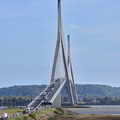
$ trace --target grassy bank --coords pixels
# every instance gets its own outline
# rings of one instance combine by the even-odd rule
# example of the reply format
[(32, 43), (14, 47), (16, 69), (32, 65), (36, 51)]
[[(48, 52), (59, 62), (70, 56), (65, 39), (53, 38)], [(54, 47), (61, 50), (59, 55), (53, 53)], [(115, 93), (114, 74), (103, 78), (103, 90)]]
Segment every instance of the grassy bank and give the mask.
[(14, 109), (10, 109), (0, 110), (0, 116), (4, 113), (8, 113), (8, 115), (15, 114), (21, 111), (23, 111), (23, 109), (19, 109), (13, 108)]
[[(12, 118), (9, 120), (120, 120), (120, 115), (105, 115), (89, 114), (77, 114), (72, 112), (67, 109), (63, 108), (50, 108), (52, 109), (47, 109), (40, 111), (35, 112), (30, 114), (27, 114), (25, 115)], [(13, 109), (9, 110), (10, 109), (3, 111), (6, 112), (9, 114), (14, 113), (12, 112), (17, 113), (18, 111), (18, 109)]]
[(15, 117), (10, 119), (13, 120), (41, 120), (42, 118), (46, 118), (46, 120), (52, 117), (53, 118), (58, 115), (62, 114), (63, 113), (55, 108), (50, 108), (52, 109), (47, 109), (40, 111), (39, 111), (32, 113), (21, 116)]

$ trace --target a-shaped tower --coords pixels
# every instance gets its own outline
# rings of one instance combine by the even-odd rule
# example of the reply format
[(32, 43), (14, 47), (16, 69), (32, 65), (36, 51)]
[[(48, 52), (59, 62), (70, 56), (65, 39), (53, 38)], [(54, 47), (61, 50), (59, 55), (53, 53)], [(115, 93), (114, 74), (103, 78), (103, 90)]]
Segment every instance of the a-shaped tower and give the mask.
[(72, 65), (70, 55), (70, 38), (68, 35), (68, 54), (66, 54), (66, 51), (64, 41), (62, 26), (62, 22), (61, 9), (61, 0), (58, 0), (58, 22), (57, 35), (55, 47), (53, 63), (51, 76), (51, 80), (50, 83), (51, 83), (56, 80), (58, 79), (60, 80), (64, 80), (62, 79), (66, 80), (66, 82), (63, 87), (62, 89), (57, 96), (53, 103), (53, 106), (72, 105), (75, 105), (73, 104), (78, 103), (77, 98), (77, 96), (74, 80), (72, 68)]
[(33, 109), (34, 111), (36, 110), (40, 110), (46, 108), (47, 106), (54, 107), (59, 107), (67, 105), (69, 105), (73, 106), (78, 103), (77, 99), (77, 95), (75, 86), (73, 74), (72, 67), (71, 59), (70, 54), (70, 38), (68, 35), (68, 54), (66, 54), (66, 50), (65, 49), (63, 33), (62, 28), (61, 8), (61, 0), (58, 0), (58, 22), (57, 35), (55, 47), (53, 63), (51, 75), (51, 78), (50, 83), (47, 88), (40, 93), (28, 106), (28, 107)]

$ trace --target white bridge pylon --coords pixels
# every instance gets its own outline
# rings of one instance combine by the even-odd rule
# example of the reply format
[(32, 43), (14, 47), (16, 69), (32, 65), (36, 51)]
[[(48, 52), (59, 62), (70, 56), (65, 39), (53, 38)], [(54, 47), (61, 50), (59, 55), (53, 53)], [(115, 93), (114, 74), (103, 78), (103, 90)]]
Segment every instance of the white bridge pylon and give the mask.
[(66, 55), (66, 51), (64, 41), (62, 26), (61, 8), (61, 0), (58, 0), (58, 19), (57, 36), (55, 46), (55, 48), (53, 62), (51, 73), (51, 78), (50, 83), (46, 89), (31, 102), (28, 106), (28, 107), (32, 107), (35, 109), (41, 107), (43, 104), (43, 102), (51, 103), (52, 107), (60, 107), (66, 105), (72, 105), (72, 106), (78, 103), (78, 101), (76, 89), (74, 81), (72, 66), (70, 54), (70, 38), (68, 35), (68, 52)]

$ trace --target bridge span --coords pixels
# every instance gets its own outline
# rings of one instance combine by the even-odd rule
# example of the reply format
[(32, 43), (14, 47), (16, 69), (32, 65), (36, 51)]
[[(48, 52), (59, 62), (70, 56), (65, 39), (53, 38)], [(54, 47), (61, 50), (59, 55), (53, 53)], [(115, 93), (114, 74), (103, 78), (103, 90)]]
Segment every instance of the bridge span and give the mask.
[(47, 88), (34, 99), (28, 106), (29, 108), (33, 108), (33, 110), (38, 110), (45, 107), (46, 106), (52, 107), (51, 106), (53, 105), (54, 101), (55, 100), (57, 96), (60, 92), (64, 85), (66, 81), (66, 79), (64, 78), (59, 78), (55, 80), (47, 87)]

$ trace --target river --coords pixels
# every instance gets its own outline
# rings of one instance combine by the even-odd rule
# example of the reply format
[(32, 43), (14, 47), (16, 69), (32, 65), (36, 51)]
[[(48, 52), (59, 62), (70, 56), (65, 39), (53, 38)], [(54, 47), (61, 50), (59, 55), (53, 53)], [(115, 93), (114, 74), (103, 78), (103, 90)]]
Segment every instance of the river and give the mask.
[(86, 105), (91, 108), (70, 108), (70, 110), (76, 113), (87, 114), (101, 114), (116, 115), (120, 115), (120, 105)]

